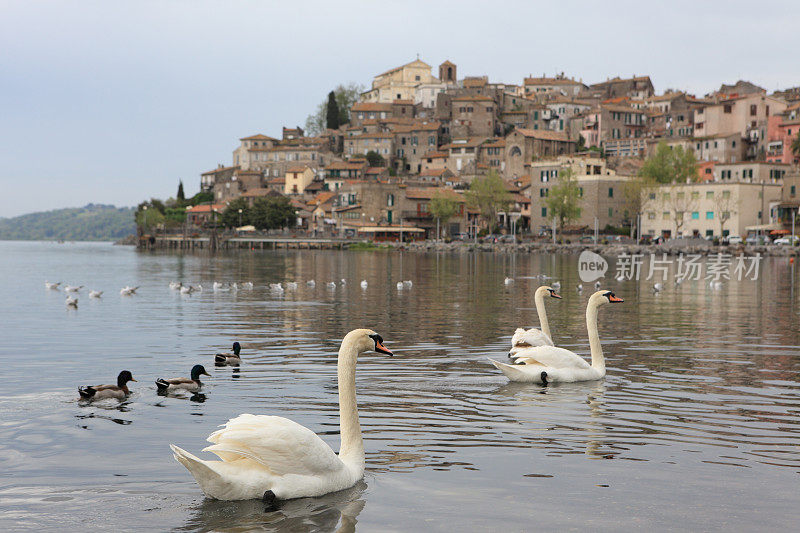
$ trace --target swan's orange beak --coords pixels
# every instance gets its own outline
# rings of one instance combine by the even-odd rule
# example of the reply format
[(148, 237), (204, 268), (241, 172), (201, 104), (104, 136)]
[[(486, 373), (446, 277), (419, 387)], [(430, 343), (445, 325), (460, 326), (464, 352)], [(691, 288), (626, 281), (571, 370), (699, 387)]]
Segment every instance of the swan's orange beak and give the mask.
[(624, 302), (624, 299), (623, 299), (614, 295), (610, 295), (608, 298), (610, 302), (615, 303), (619, 303)]
[(559, 295), (559, 294), (554, 291), (551, 292), (551, 297), (559, 299), (563, 298)]
[(380, 342), (376, 340), (375, 345), (375, 351), (377, 352), (386, 354), (393, 357), (393, 353), (389, 350)]

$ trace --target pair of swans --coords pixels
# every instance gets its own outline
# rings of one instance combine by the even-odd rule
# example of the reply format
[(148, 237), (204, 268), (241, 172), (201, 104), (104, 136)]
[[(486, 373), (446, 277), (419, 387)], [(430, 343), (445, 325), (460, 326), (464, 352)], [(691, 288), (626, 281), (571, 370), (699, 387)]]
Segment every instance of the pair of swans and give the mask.
[(243, 414), (228, 421), (223, 428), (211, 434), (207, 440), (213, 444), (203, 449), (217, 455), (220, 460), (203, 460), (174, 445), (170, 445), (175, 458), (188, 469), (207, 496), (221, 500), (241, 500), (261, 498), (271, 504), (278, 500), (319, 496), (351, 487), (364, 477), (365, 455), (357, 409), (355, 386), (355, 368), (359, 353), (370, 351), (393, 355), (383, 344), (383, 339), (376, 332), (366, 329), (356, 329), (345, 336), (339, 349), (337, 367), (338, 379), (341, 447), (338, 455), (315, 433), (301, 425), (283, 417)]
[(597, 328), (598, 308), (608, 303), (622, 303), (623, 299), (615, 296), (613, 292), (602, 290), (596, 292), (589, 298), (586, 311), (586, 321), (589, 338), (591, 357), (591, 364), (572, 351), (554, 346), (550, 334), (549, 324), (544, 306), (544, 296), (549, 292), (552, 297), (559, 297), (551, 287), (543, 286), (535, 292), (535, 302), (542, 330), (517, 330), (512, 340), (513, 345), (509, 356), (516, 364), (508, 364), (492, 360), (489, 360), (512, 381), (541, 383), (586, 381), (600, 379), (606, 375), (605, 362)]

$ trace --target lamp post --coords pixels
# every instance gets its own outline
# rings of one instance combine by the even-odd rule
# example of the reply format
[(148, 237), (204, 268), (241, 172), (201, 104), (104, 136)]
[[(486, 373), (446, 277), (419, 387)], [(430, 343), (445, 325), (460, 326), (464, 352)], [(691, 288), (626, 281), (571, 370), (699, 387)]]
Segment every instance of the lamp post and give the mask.
[(243, 210), (240, 208), (238, 209), (239, 221), (239, 227), (243, 226), (242, 225), (242, 214)]
[(146, 233), (147, 229), (147, 214), (148, 206), (146, 205), (144, 206), (143, 207), (143, 224), (144, 228), (143, 232)]

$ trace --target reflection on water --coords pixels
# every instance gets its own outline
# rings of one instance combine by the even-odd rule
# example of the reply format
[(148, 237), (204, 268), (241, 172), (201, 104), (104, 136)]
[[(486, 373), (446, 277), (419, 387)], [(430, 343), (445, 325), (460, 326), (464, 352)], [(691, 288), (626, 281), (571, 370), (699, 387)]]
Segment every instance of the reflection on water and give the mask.
[[(588, 357), (583, 311), (591, 290), (577, 295), (577, 257), (536, 255), (355, 253), (316, 251), (243, 253), (216, 257), (146, 254), (107, 245), (0, 243), (0, 271), (10, 280), (0, 318), (14, 335), (0, 350), (8, 362), (0, 376), (0, 496), (5, 502), (0, 527), (60, 527), (208, 530), (354, 530), (356, 521), (366, 530), (530, 529), (532, 500), (547, 513), (535, 513), (536, 525), (561, 529), (590, 523), (594, 529), (632, 529), (680, 514), (696, 529), (785, 529), (800, 508), (796, 486), (800, 465), (800, 339), (795, 272), (784, 259), (766, 259), (760, 280), (726, 284), (718, 291), (702, 281), (672, 285), (653, 295), (650, 282), (608, 282), (626, 303), (600, 310), (599, 327), (609, 370), (604, 381), (543, 386), (508, 382), (486, 359), (506, 355), (514, 328), (538, 325), (532, 297), (542, 273), (561, 280), (564, 299), (547, 305), (555, 342)], [(336, 352), (343, 333), (364, 326), (377, 329), (397, 356), (362, 355), (356, 382), (367, 456), (367, 481), (351, 490), (321, 498), (287, 502), (269, 512), (261, 502), (217, 502), (203, 499), (194, 481), (169, 453), (170, 441), (197, 453), (216, 426), (243, 412), (284, 415), (308, 427), (338, 450)], [(106, 380), (128, 367), (138, 379), (127, 402), (78, 403), (76, 385)], [(210, 369), (201, 394), (158, 395), (153, 381), (160, 375), (179, 374), (198, 362)], [(103, 300), (87, 299), (76, 312), (64, 314), (62, 292), (44, 290), (43, 279), (55, 279), (107, 291)], [(214, 353), (227, 350), (234, 340), (242, 344), (242, 366), (213, 366)], [(185, 298), (167, 287), (170, 280), (203, 285), (205, 290)], [(254, 282), (253, 291), (212, 291), (213, 282)], [(135, 297), (114, 296), (123, 285), (142, 285)], [(270, 291), (269, 283), (298, 281), (296, 290)], [(411, 279), (414, 286), (398, 292), (396, 282)]]
[(333, 531), (344, 533), (355, 531), (358, 515), (363, 510), (365, 503), (362, 496), (367, 486), (364, 482), (359, 482), (354, 487), (318, 498), (306, 498), (279, 502), (276, 509), (267, 508), (263, 502), (255, 500), (229, 502), (205, 499), (196, 507), (190, 510), (190, 516), (185, 525), (176, 529), (190, 531), (245, 531), (257, 529), (264, 529), (290, 531), (328, 532)]

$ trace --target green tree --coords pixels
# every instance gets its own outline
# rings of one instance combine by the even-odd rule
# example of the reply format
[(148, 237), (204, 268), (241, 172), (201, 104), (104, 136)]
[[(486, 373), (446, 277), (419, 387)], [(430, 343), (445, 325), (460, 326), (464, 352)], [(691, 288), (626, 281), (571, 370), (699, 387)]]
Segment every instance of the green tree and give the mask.
[(185, 196), (183, 184), (181, 179), (179, 182), (178, 190), (177, 191), (176, 198), (178, 202), (185, 202)]
[(486, 176), (477, 178), (470, 183), (470, 189), (466, 192), (467, 200), (470, 206), (478, 209), (486, 222), (490, 233), (493, 232), (497, 225), (497, 212), (506, 210), (511, 201), (511, 197), (502, 179), (496, 171), (492, 170)]
[(563, 230), (564, 226), (570, 222), (579, 218), (580, 214), (580, 204), (582, 203), (580, 189), (575, 179), (574, 172), (568, 168), (560, 171), (557, 183), (551, 187), (545, 200), (545, 203), (551, 215), (558, 220), (559, 229)]
[[(222, 225), (229, 228), (244, 225), (252, 224), (251, 219), (252, 214), (250, 208), (246, 199), (241, 197), (229, 202), (229, 203), (221, 215), (219, 220)], [(241, 219), (239, 213), (240, 208), (242, 210)]]
[(288, 226), (293, 224), (295, 217), (295, 210), (289, 199), (284, 196), (269, 196), (255, 200), (253, 207), (250, 213), (250, 223), (259, 229), (276, 229)]
[(213, 192), (201, 191), (196, 194), (190, 199), (189, 199), (188, 203), (193, 206), (199, 205), (205, 203), (212, 202), (214, 199)]
[(681, 146), (671, 147), (662, 141), (657, 146), (654, 154), (646, 159), (640, 170), (639, 175), (653, 182), (662, 184), (695, 182), (697, 175), (697, 162), (691, 149), (685, 150)]
[(331, 91), (328, 95), (328, 99), (326, 111), (326, 128), (334, 130), (339, 128), (340, 113), (334, 91)]
[(368, 161), (369, 166), (374, 167), (381, 167), (385, 166), (385, 159), (377, 152), (370, 150), (366, 155), (367, 163)]
[(458, 209), (458, 202), (453, 198), (440, 191), (439, 190), (431, 199), (429, 203), (429, 212), (437, 220), (437, 239), (441, 238), (441, 232), (439, 231), (440, 225), (445, 225), (456, 213)]
[[(357, 102), (361, 94), (364, 90), (364, 86), (352, 82), (346, 85), (340, 84), (333, 91), (339, 112), (339, 126), (350, 122), (350, 109), (353, 104)], [(328, 103), (329, 99), (327, 98), (319, 104), (315, 112), (307, 117), (305, 125), (305, 130), (308, 135), (313, 136), (318, 135), (324, 131), (327, 124)]]

